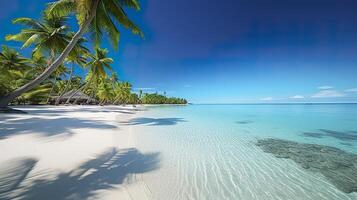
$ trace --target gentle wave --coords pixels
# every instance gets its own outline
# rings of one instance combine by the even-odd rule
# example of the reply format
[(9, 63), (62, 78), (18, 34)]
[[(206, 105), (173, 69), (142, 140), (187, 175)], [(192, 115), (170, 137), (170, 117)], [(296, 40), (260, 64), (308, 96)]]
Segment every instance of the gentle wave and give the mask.
[[(314, 200), (318, 199), (335, 200), (350, 200), (357, 199), (357, 193), (346, 194), (334, 187), (325, 177), (318, 173), (306, 170), (290, 160), (277, 158), (270, 154), (265, 153), (255, 145), (256, 137), (266, 136), (264, 135), (250, 134), (261, 131), (252, 123), (238, 126), (223, 126), (234, 120), (215, 123), (191, 117), (191, 114), (180, 113), (187, 122), (178, 123), (170, 126), (152, 126), (145, 124), (135, 126), (134, 130), (138, 147), (142, 151), (159, 151), (162, 155), (160, 169), (143, 175), (143, 179), (152, 193), (153, 199), (163, 200), (170, 199), (176, 200), (193, 199), (225, 199), (229, 200), (238, 199), (248, 200), (255, 199), (269, 199)], [(178, 110), (174, 108), (173, 113), (165, 111), (165, 113), (155, 110), (142, 113), (147, 117), (153, 116), (157, 118), (170, 116)]]

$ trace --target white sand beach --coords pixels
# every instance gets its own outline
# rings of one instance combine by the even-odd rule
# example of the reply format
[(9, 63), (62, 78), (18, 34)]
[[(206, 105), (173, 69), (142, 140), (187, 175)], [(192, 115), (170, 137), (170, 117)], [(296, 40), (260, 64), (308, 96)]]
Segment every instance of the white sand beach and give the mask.
[(158, 164), (158, 154), (152, 153), (144, 153), (135, 148), (135, 138), (131, 131), (131, 126), (120, 126), (119, 122), (124, 122), (136, 116), (140, 108), (129, 106), (122, 107), (118, 106), (27, 106), (18, 108), (29, 113), (27, 114), (0, 114), (0, 121), (0, 199), (127, 199), (150, 199), (150, 192), (141, 178), (142, 174), (156, 169)]

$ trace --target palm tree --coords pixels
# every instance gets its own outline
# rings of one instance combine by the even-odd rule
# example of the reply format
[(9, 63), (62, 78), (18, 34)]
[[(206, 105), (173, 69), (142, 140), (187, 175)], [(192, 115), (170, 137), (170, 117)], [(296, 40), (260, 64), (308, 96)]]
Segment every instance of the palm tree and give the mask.
[(56, 100), (55, 105), (58, 105), (60, 101), (60, 100), (63, 96), (68, 90), (72, 82), (72, 79), (75, 65), (82, 66), (84, 66), (86, 64), (87, 58), (83, 56), (79, 55), (77, 56), (71, 56), (66, 60), (71, 63), (70, 73), (68, 78), (67, 83), (64, 88), (61, 92), (59, 96)]
[(19, 97), (19, 101), (25, 102), (23, 103), (29, 102), (33, 104), (34, 103), (36, 104), (42, 102), (42, 100), (46, 100), (48, 94), (50, 90), (51, 90), (50, 85), (46, 84), (41, 84), (41, 85), (29, 91), (24, 93)]
[(6, 107), (11, 100), (19, 96), (23, 93), (30, 90), (38, 85), (50, 76), (64, 61), (75, 46), (78, 41), (87, 30), (93, 37), (96, 46), (98, 46), (103, 33), (108, 33), (111, 42), (116, 48), (118, 45), (120, 33), (115, 24), (118, 23), (131, 30), (135, 34), (140, 34), (143, 38), (143, 34), (140, 30), (127, 16), (124, 10), (124, 7), (132, 8), (136, 10), (141, 10), (137, 0), (58, 0), (57, 2), (51, 3), (46, 11), (46, 15), (59, 17), (63, 16), (67, 16), (75, 13), (79, 24), (79, 29), (56, 59), (50, 64), (42, 74), (23, 86), (8, 94), (0, 98), (0, 107)]
[(30, 60), (22, 56), (14, 49), (12, 49), (6, 46), (2, 46), (2, 51), (0, 54), (0, 69), (2, 74), (11, 72), (11, 70), (25, 70), (30, 68), (29, 64)]
[(125, 82), (119, 83), (121, 82), (116, 82), (115, 85), (114, 90), (115, 96), (113, 104), (121, 103), (125, 104), (127, 102), (130, 95), (131, 88), (131, 84), (129, 82)]
[(48, 63), (47, 58), (42, 55), (33, 55), (30, 61), (31, 61), (31, 65), (33, 66), (33, 69), (32, 69), (36, 77), (37, 76), (39, 75), (45, 70), (46, 66)]
[[(108, 83), (106, 82), (110, 81), (112, 83), (116, 83), (118, 80), (118, 76), (116, 72), (112, 72), (111, 75), (112, 76), (108, 79), (109, 80), (105, 79), (106, 83), (105, 87), (108, 91), (110, 89), (111, 91), (110, 90), (111, 94), (111, 97), (115, 96), (114, 95), (114, 84), (110, 84), (109, 83), (110, 87), (109, 89), (108, 87)], [(94, 88), (94, 91), (92, 91), (93, 95), (91, 96), (94, 98), (96, 88), (97, 89), (103, 89), (103, 86), (100, 86), (102, 87)], [(86, 104), (90, 103), (91, 99), (88, 99), (86, 103)], [(111, 99), (108, 99), (107, 97), (106, 102), (109, 100)], [(98, 92), (99, 94), (99, 91)]]
[(140, 88), (138, 98), (138, 103), (141, 104), (141, 100), (143, 95), (143, 92)]
[[(97, 48), (94, 55), (90, 55), (91, 59), (85, 66), (89, 67), (89, 71), (87, 76), (87, 80), (86, 84), (75, 92), (68, 98), (66, 103), (69, 103), (72, 97), (81, 90), (86, 91), (91, 84), (97, 84), (100, 79), (102, 78), (106, 78), (106, 70), (112, 71), (112, 69), (110, 65), (113, 61), (113, 59), (107, 57), (108, 50), (106, 49)], [(91, 92), (95, 93), (94, 91)], [(73, 102), (76, 103), (77, 101)]]
[[(82, 44), (87, 41), (85, 38), (81, 38), (77, 43), (77, 48), (74, 54), (70, 54), (66, 60), (69, 63), (71, 63), (71, 65), (69, 77), (66, 85), (55, 102), (55, 105), (58, 105), (60, 101), (60, 100), (63, 96), (68, 90), (68, 89), (71, 84), (73, 74), (75, 65), (82, 67), (86, 64), (88, 55), (90, 51)], [(73, 33), (69, 33), (72, 34), (73, 36)]]
[[(34, 64), (45, 62), (41, 57), (36, 58), (33, 60), (28, 59), (20, 55), (16, 50), (3, 46), (3, 50), (0, 54), (0, 93), (3, 94), (7, 90), (12, 90), (20, 87), (30, 80), (36, 75), (37, 71), (37, 66)], [(51, 88), (49, 84), (43, 84), (35, 88), (30, 91), (24, 93), (16, 99), (18, 103), (22, 102), (25, 103), (28, 101), (41, 101), (45, 99), (44, 96), (47, 95)]]
[(60, 53), (67, 45), (70, 38), (67, 34), (68, 27), (64, 25), (66, 18), (64, 17), (53, 17), (45, 14), (42, 21), (29, 18), (18, 18), (12, 21), (15, 24), (21, 24), (29, 27), (24, 29), (20, 33), (16, 34), (10, 34), (5, 37), (9, 42), (9, 40), (16, 41), (24, 43), (21, 48), (25, 48), (34, 45), (35, 47), (32, 52), (34, 56), (37, 56), (49, 54), (50, 62), (52, 62), (56, 54)]
[(48, 94), (47, 101), (46, 99), (46, 103), (47, 105), (49, 101), (54, 90), (55, 90), (56, 84), (59, 78), (65, 74), (69, 72), (68, 71), (67, 69), (64, 65), (60, 65), (55, 71), (53, 74), (54, 75), (51, 89), (49, 93)]
[(110, 81), (113, 82), (117, 82), (118, 80), (118, 74), (116, 72), (112, 72), (111, 74)]
[(26, 71), (30, 69), (31, 69), (30, 65), (30, 60), (22, 56), (14, 49), (12, 49), (6, 46), (2, 46), (2, 51), (0, 54), (0, 96), (4, 95), (12, 90), (15, 86), (16, 85), (11, 84), (14, 80), (18, 80), (15, 77), (17, 73)]
[(139, 99), (141, 99), (143, 92), (140, 88), (139, 93)]
[(138, 95), (135, 93), (130, 93), (128, 100), (129, 104), (138, 104), (140, 101)]
[(112, 99), (114, 95), (114, 93), (112, 85), (110, 82), (110, 79), (101, 79), (100, 83), (98, 87), (98, 91), (97, 93), (99, 100), (100, 98), (100, 105), (103, 105)]

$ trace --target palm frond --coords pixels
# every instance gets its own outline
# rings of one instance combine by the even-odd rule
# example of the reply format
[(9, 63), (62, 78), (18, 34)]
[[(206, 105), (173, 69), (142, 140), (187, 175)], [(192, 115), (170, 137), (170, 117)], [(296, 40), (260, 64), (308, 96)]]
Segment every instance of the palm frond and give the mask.
[(121, 6), (126, 7), (132, 8), (136, 10), (140, 10), (140, 5), (138, 1), (136, 0), (118, 0)]
[(120, 5), (115, 1), (113, 0), (108, 0), (107, 3), (107, 9), (111, 16), (117, 20), (119, 24), (120, 24), (126, 28), (131, 30), (133, 34), (136, 34), (142, 36), (140, 37), (144, 37), (143, 33), (137, 25), (129, 19), (127, 15)]
[(39, 23), (35, 20), (30, 18), (17, 18), (13, 20), (13, 24), (21, 24), (31, 27), (35, 29), (40, 29), (44, 28), (43, 25)]
[(76, 12), (76, 0), (60, 0), (54, 2), (48, 3), (48, 5), (45, 11), (45, 14), (49, 16), (61, 17), (66, 16), (67, 16)]
[(33, 44), (38, 40), (39, 36), (38, 34), (35, 34), (33, 35), (27, 39), (21, 48), (25, 48)]

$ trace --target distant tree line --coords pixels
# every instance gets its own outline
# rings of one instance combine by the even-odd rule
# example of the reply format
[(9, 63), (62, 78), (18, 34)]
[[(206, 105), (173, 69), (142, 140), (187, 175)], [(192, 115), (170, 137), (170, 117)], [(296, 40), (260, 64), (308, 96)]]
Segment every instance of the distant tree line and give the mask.
[(157, 94), (158, 93), (148, 94), (147, 93), (143, 95), (143, 96), (140, 100), (142, 104), (186, 104), (188, 103), (186, 99), (173, 97), (167, 97), (163, 95)]

